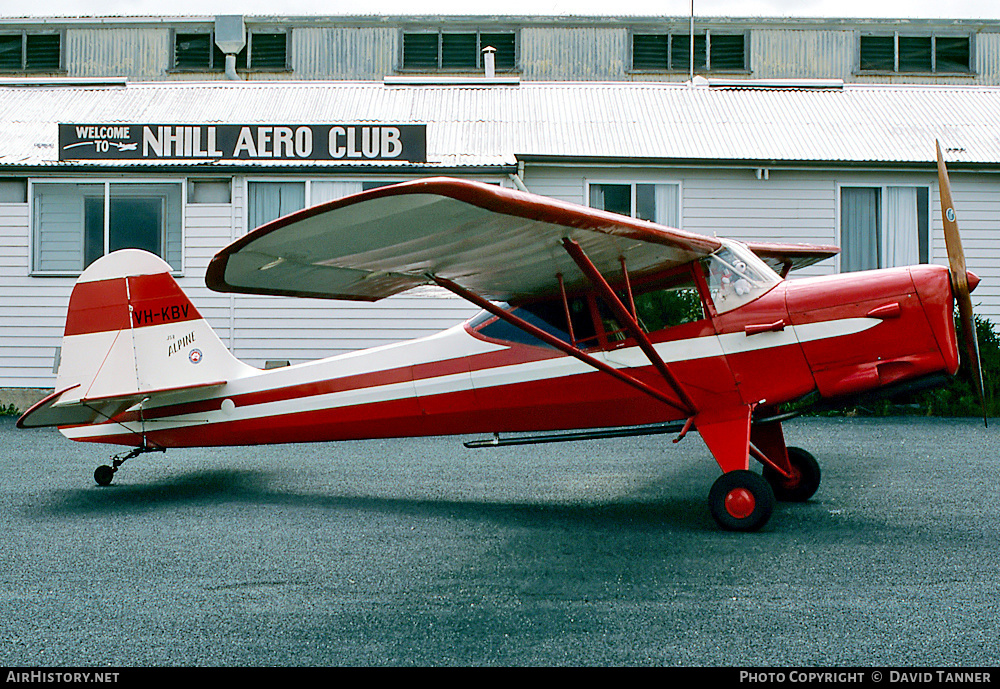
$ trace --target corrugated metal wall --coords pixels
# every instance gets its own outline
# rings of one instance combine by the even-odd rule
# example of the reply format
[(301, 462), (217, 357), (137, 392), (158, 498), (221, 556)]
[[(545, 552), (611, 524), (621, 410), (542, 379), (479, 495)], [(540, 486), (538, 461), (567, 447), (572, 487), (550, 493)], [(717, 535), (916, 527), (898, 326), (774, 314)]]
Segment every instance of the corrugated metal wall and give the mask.
[(1000, 85), (1000, 33), (983, 33), (976, 34), (975, 41), (975, 67), (979, 77), (975, 83), (994, 85)]
[(625, 29), (593, 27), (579, 28), (525, 28), (520, 31), (522, 79), (543, 81), (562, 80), (596, 81), (625, 79), (628, 34)]
[(766, 79), (795, 77), (800, 78), (838, 78), (851, 82), (855, 50), (853, 32), (849, 31), (817, 30), (754, 30), (750, 36), (750, 57), (753, 78)]
[(393, 73), (398, 52), (398, 30), (391, 28), (372, 28), (368, 27), (346, 28), (315, 28), (295, 28), (292, 33), (291, 50), (293, 72), (297, 78), (310, 79), (316, 78), (342, 80), (380, 80), (385, 76)]
[(125, 76), (137, 80), (158, 80), (166, 78), (172, 61), (169, 29), (164, 27), (154, 28), (121, 28), (72, 29), (66, 32), (64, 52), (67, 75), (71, 77), (92, 77)]
[[(730, 20), (719, 29), (729, 32), (748, 29), (751, 78), (840, 78), (847, 82), (952, 83), (1000, 84), (1000, 33), (981, 31), (975, 34), (975, 75), (954, 77), (855, 75), (858, 30), (824, 25), (799, 27), (740, 24)], [(533, 81), (562, 81), (687, 80), (687, 73), (634, 73), (629, 71), (631, 34), (628, 24), (609, 20), (607, 26), (594, 22), (574, 25), (522, 23), (518, 32), (520, 77)], [(276, 24), (290, 30), (289, 50), (291, 71), (253, 72), (241, 75), (246, 79), (377, 80), (397, 72), (400, 55), (399, 43), (404, 24), (337, 26), (315, 22), (304, 26), (280, 21)], [(159, 23), (153, 26), (113, 25), (94, 27), (71, 25), (65, 32), (65, 61), (68, 77), (106, 77), (125, 76), (136, 81), (226, 79), (222, 72), (172, 72), (171, 24)], [(679, 22), (647, 23), (634, 27), (639, 32), (665, 31)], [(456, 30), (490, 29), (489, 20), (478, 26), (456, 25)], [(209, 30), (210, 23), (193, 27), (189, 24), (180, 25), (181, 30)], [(442, 17), (438, 24), (445, 27), (449, 20)], [(517, 27), (506, 21), (504, 30)], [(696, 32), (704, 31), (705, 25), (696, 25)], [(861, 28), (872, 30), (869, 22)], [(677, 31), (687, 32), (686, 24)]]

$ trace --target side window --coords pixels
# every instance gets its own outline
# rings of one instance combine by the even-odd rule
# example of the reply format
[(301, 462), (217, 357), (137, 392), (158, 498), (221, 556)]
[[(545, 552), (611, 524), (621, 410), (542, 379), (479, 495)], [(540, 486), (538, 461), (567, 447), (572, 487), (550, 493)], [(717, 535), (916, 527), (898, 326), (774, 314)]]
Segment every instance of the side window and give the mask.
[[(568, 300), (572, 330), (571, 336), (566, 317), (566, 308), (561, 298), (536, 302), (511, 308), (511, 312), (528, 323), (564, 341), (584, 349), (591, 348), (597, 344), (597, 337), (592, 318), (588, 298), (580, 296)], [(485, 337), (502, 341), (542, 346), (549, 346), (521, 329), (484, 311), (469, 323), (470, 328)]]
[(511, 72), (517, 70), (517, 35), (515, 31), (484, 33), (475, 31), (461, 32), (431, 30), (427, 31), (403, 32), (402, 37), (401, 69), (406, 70), (437, 71), (473, 71), (484, 69), (483, 48), (494, 47), (495, 70)]
[(728, 312), (752, 301), (765, 293), (782, 280), (773, 270), (746, 248), (725, 246), (701, 260), (703, 272), (708, 286), (709, 294), (716, 311), (720, 314)]
[(906, 74), (971, 74), (974, 70), (972, 37), (968, 35), (906, 35), (896, 32), (889, 34), (860, 35), (858, 45), (858, 67), (861, 73), (876, 72)]
[[(632, 294), (637, 322), (645, 333), (652, 333), (683, 324), (701, 320), (706, 317), (699, 291), (691, 274), (686, 272), (633, 287)], [(614, 315), (612, 309), (598, 298), (598, 311), (606, 340), (610, 345), (627, 339), (627, 332)], [(618, 295), (627, 309), (629, 305), (629, 295), (621, 291)]]
[(57, 72), (62, 71), (61, 32), (49, 33), (18, 32), (0, 34), (0, 72)]
[(842, 186), (841, 191), (841, 215), (840, 219), (841, 251), (840, 263), (842, 272), (865, 270), (910, 265), (929, 262), (929, 187), (880, 186), (864, 187)]
[(639, 219), (646, 220), (671, 227), (678, 227), (680, 216), (680, 185), (675, 183), (592, 183), (588, 185), (588, 203), (590, 207), (617, 213)]
[(278, 218), (305, 207), (305, 182), (249, 182), (248, 187), (249, 195), (248, 212), (248, 231)]
[[(285, 71), (288, 67), (288, 31), (248, 31), (246, 35), (246, 46), (237, 54), (236, 67), (239, 71), (254, 70)], [(223, 71), (225, 67), (225, 55), (215, 42), (215, 32), (174, 33), (174, 69), (180, 71)]]
[[(608, 345), (614, 346), (628, 339), (628, 331), (620, 324), (613, 311), (602, 299), (593, 294), (571, 297), (565, 305), (561, 298), (551, 299), (511, 307), (512, 313), (542, 330), (582, 349), (588, 349)], [(706, 317), (701, 297), (691, 271), (684, 272), (633, 286), (633, 299), (638, 323), (644, 332), (651, 333), (672, 327), (701, 320)], [(531, 335), (504, 320), (483, 312), (469, 323), (469, 328), (490, 339), (542, 346), (547, 346)], [(621, 291), (618, 296), (627, 309), (630, 303), (629, 294)], [(567, 324), (566, 311), (568, 305), (572, 328)], [(595, 310), (600, 332), (595, 327)]]
[(667, 328), (704, 319), (705, 315), (698, 288), (689, 274), (683, 278), (671, 284), (635, 294), (634, 298), (637, 318), (645, 332), (654, 332)]
[(33, 272), (37, 274), (77, 274), (106, 253), (122, 248), (141, 248), (161, 256), (176, 270), (182, 270), (182, 185), (181, 181), (156, 183), (90, 182), (45, 182), (31, 184), (33, 248)]

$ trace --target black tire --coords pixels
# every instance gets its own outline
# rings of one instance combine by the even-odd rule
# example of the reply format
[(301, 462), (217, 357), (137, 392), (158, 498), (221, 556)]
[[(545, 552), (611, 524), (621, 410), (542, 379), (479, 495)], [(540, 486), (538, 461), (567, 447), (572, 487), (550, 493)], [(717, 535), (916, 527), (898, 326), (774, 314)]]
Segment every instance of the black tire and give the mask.
[(98, 485), (103, 486), (108, 486), (112, 482), (115, 472), (112, 467), (105, 465), (101, 465), (94, 471), (94, 478)]
[(745, 470), (736, 470), (724, 474), (715, 481), (709, 493), (709, 506), (713, 517), (721, 528), (731, 531), (749, 532), (758, 530), (766, 524), (772, 514), (775, 504), (775, 498), (770, 484), (761, 476), (753, 472)]
[(817, 491), (821, 481), (821, 471), (818, 463), (814, 456), (801, 448), (789, 447), (787, 451), (793, 474), (791, 478), (785, 477), (772, 468), (765, 465), (763, 472), (764, 477), (772, 487), (776, 499), (783, 502), (803, 502), (809, 500)]

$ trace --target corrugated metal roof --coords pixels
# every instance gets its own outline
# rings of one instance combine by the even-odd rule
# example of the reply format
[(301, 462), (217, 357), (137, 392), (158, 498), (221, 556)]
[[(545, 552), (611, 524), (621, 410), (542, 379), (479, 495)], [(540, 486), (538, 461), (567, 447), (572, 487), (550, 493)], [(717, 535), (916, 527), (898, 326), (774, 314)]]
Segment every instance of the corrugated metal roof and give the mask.
[[(161, 82), (123, 86), (48, 86), (0, 85), (0, 166), (87, 166), (95, 163), (58, 163), (57, 123), (201, 123), (427, 123), (427, 166), (476, 168), (514, 165), (519, 157), (591, 158), (810, 163), (932, 163), (935, 139), (940, 139), (952, 162), (1000, 166), (1000, 87), (847, 85), (841, 88), (729, 87), (667, 83), (522, 83), (518, 86), (448, 85), (389, 85), (377, 82)], [(288, 166), (277, 161), (240, 162), (242, 166)], [(307, 165), (337, 167), (340, 162), (312, 162)], [(150, 161), (129, 161), (120, 165), (150, 165)]]

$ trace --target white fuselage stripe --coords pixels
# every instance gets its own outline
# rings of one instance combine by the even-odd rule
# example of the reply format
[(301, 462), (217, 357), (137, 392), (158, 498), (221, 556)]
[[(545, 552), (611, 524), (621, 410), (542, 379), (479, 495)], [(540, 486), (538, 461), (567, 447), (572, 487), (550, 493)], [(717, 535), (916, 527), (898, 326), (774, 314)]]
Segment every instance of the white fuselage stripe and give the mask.
[[(555, 358), (418, 379), (237, 407), (232, 409), (192, 413), (144, 422), (148, 431), (214, 423), (249, 420), (272, 416), (300, 413), (496, 387), (566, 377), (595, 371), (592, 367), (572, 357), (564, 356)], [(782, 331), (747, 335), (740, 333), (707, 336), (657, 344), (654, 349), (668, 363), (729, 355), (787, 346), (862, 332), (882, 322), (871, 318), (850, 318), (788, 327)], [(63, 429), (65, 436), (75, 439), (140, 433), (143, 427), (138, 421), (123, 424), (99, 424)], [(463, 356), (471, 348), (482, 353), (484, 343), (460, 328), (452, 328), (437, 342), (456, 357)], [(649, 361), (637, 346), (594, 355), (617, 368), (649, 366)], [(339, 377), (324, 375), (324, 362), (341, 362), (345, 356), (355, 358), (352, 374), (368, 370), (364, 351), (302, 365), (319, 381)], [(258, 376), (250, 376), (213, 392), (225, 396), (233, 396), (261, 390), (250, 386)], [(406, 343), (387, 347), (402, 355), (407, 352)], [(425, 355), (420, 360), (446, 360)], [(398, 366), (410, 364), (400, 358)], [(504, 347), (486, 348), (494, 352)]]

